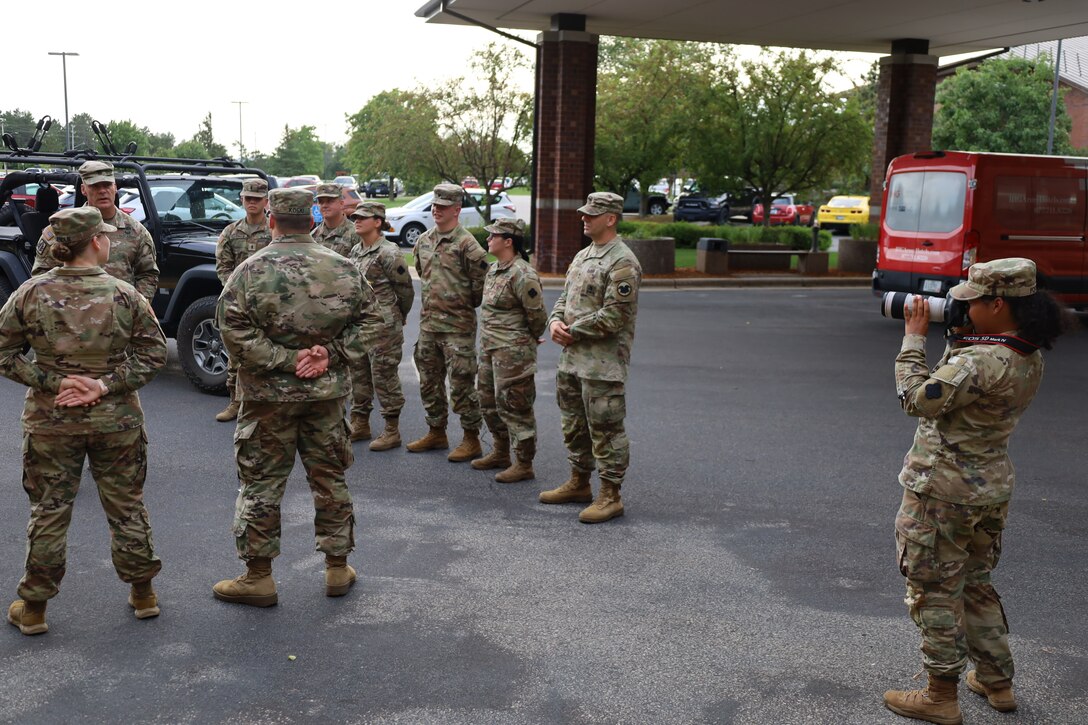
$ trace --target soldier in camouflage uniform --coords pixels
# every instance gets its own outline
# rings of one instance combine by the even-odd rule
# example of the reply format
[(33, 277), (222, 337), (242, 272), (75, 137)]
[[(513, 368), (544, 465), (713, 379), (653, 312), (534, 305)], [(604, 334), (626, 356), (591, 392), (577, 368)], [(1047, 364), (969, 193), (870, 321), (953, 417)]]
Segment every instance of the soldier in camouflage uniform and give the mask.
[(408, 444), (407, 449), (414, 452), (449, 448), (446, 430), (448, 410), (445, 381), (448, 373), (450, 384), (450, 398), (454, 412), (459, 415), (464, 434), (463, 440), (447, 457), (452, 462), (470, 461), (481, 454), (479, 435), (482, 419), (476, 387), (476, 308), (481, 304), (484, 278), (489, 267), (484, 250), (472, 235), (458, 223), (464, 192), (460, 185), (440, 184), (434, 187), (432, 210), (436, 226), (419, 235), (414, 249), (415, 265), (421, 281), (422, 306), (419, 337), (413, 354), (420, 379), (420, 392), (430, 430), (425, 436)]
[[(152, 301), (157, 291), (159, 272), (156, 261), (156, 252), (152, 238), (144, 226), (116, 206), (117, 190), (112, 163), (100, 161), (87, 161), (78, 169), (82, 180), (81, 191), (87, 199), (87, 205), (99, 210), (106, 224), (115, 228), (110, 234), (111, 248), (109, 260), (101, 266), (109, 274), (134, 286), (148, 301)], [(53, 239), (53, 230), (47, 226), (38, 242), (32, 275), (40, 274), (60, 264), (49, 254), (49, 247)]]
[[(131, 585), (128, 601), (140, 620), (160, 614), (151, 581), (162, 566), (154, 551), (148, 514), (142, 500), (148, 453), (138, 390), (167, 363), (167, 343), (148, 301), (128, 283), (105, 273), (101, 267), (110, 257), (110, 235), (116, 232), (93, 206), (62, 210), (50, 217), (49, 252), (63, 265), (31, 278), (16, 290), (0, 312), (0, 373), (29, 387), (23, 414), (23, 484), (31, 504), (25, 572), (8, 613), (9, 621), (27, 635), (46, 632), (45, 610), (47, 601), (56, 595), (66, 569), (66, 536), (85, 461), (87, 457), (109, 525), (113, 563), (120, 578)], [(33, 360), (23, 355), (27, 346), (35, 352)]]
[[(241, 197), (246, 213), (245, 219), (235, 221), (225, 227), (218, 240), (216, 250), (216, 271), (221, 284), (225, 286), (230, 275), (241, 262), (270, 243), (271, 235), (266, 214), (268, 185), (264, 179), (257, 178), (244, 181)], [(230, 401), (226, 408), (215, 416), (216, 421), (225, 422), (236, 419), (239, 406), (236, 390), (237, 380), (237, 364), (231, 359), (228, 364), (227, 386), (230, 396)]]
[[(556, 392), (572, 476), (557, 488), (539, 494), (542, 503), (593, 502), (578, 515), (583, 523), (599, 523), (624, 514), (620, 490), (629, 462), (629, 443), (624, 429), (625, 385), (634, 333), (641, 268), (636, 257), (616, 233), (616, 225), (622, 217), (623, 198), (613, 193), (591, 193), (580, 211), (585, 234), (594, 242), (577, 254), (568, 269), (564, 288), (547, 322), (552, 340), (564, 347), (557, 367)], [(599, 495), (593, 500), (589, 476), (597, 467), (601, 483)]]
[(297, 454), (301, 457), (314, 498), (316, 547), (326, 555), (326, 595), (345, 595), (357, 577), (346, 560), (354, 545), (352, 500), (345, 481), (345, 470), (354, 463), (345, 419), (345, 400), (350, 391), (350, 368), (359, 365), (366, 353), (361, 331), (372, 292), (351, 261), (316, 244), (310, 235), (312, 195), (303, 189), (275, 189), (270, 192), (272, 243), (243, 262), (231, 275), (220, 299), (217, 317), (224, 343), (239, 366), (238, 383), (241, 405), (235, 435), (235, 447), (240, 485), (233, 526), (239, 556), (246, 562), (247, 574), (217, 583), (212, 590), (220, 600), (258, 606), (273, 606), (277, 599), (270, 561), (280, 553), (280, 502)]
[(952, 288), (952, 297), (968, 302), (972, 329), (957, 330), (932, 373), (925, 361), (925, 339), (930, 314), (924, 298), (916, 297), (913, 309), (906, 309), (905, 336), (895, 365), (896, 387), (905, 412), (920, 419), (912, 445), (898, 479), (905, 490), (895, 524), (898, 565), (907, 582), (906, 604), (922, 635), (923, 660), (929, 683), (924, 690), (886, 692), (883, 699), (890, 710), (905, 716), (938, 723), (961, 723), (956, 684), (970, 659), (977, 667), (966, 676), (969, 689), (986, 697), (992, 707), (1005, 712), (1016, 708), (1011, 686), (1014, 672), (1005, 616), (990, 576), (1001, 552), (1001, 537), (1015, 480), (1007, 451), (1009, 437), (1038, 390), (1044, 368), (1039, 346), (1047, 347), (1062, 330), (1062, 309), (1045, 292), (1037, 292), (1035, 263), (1016, 257), (975, 264), (969, 269), (968, 280)]
[(370, 450), (382, 451), (400, 447), (399, 416), (404, 404), (404, 397), (399, 375), (399, 367), (403, 352), (403, 326), (414, 299), (414, 288), (406, 261), (398, 246), (383, 237), (382, 230), (389, 230), (384, 203), (366, 201), (350, 215), (361, 241), (351, 251), (350, 258), (373, 289), (375, 297), (375, 314), (364, 330), (369, 355), (358, 368), (352, 370), (353, 392), (351, 415), (351, 441), (364, 440), (371, 438), (369, 418), (376, 390), (385, 424), (384, 432), (369, 445)]
[(345, 257), (349, 256), (352, 249), (360, 240), (355, 231), (354, 225), (345, 215), (344, 203), (342, 197), (343, 189), (339, 184), (318, 184), (314, 194), (322, 216), (322, 222), (313, 229), (312, 237), (320, 244)]
[[(535, 478), (532, 466), (536, 450), (536, 427), (533, 407), (536, 397), (535, 378), (538, 339), (544, 330), (547, 319), (539, 277), (529, 262), (524, 246), (524, 224), (518, 219), (499, 219), (484, 228), (489, 232), (488, 251), (498, 259), (490, 268), (485, 279), (481, 318), (481, 333), (478, 388), (483, 416), (493, 437), (493, 449), (491, 453), (472, 462), (472, 467), (478, 470), (504, 468), (494, 476), (499, 483), (510, 483)], [(512, 442), (516, 461), (511, 464), (510, 453)]]

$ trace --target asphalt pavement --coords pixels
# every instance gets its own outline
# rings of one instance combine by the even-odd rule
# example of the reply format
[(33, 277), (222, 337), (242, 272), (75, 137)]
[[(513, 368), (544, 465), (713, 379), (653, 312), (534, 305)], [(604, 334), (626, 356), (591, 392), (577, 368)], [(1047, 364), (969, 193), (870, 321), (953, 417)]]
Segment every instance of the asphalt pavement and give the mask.
[[(358, 585), (339, 600), (323, 597), (323, 557), (313, 550), (312, 501), (299, 463), (284, 499), (283, 555), (273, 563), (281, 604), (264, 610), (213, 600), (211, 584), (241, 572), (230, 529), (236, 489), (231, 426), (212, 420), (224, 399), (199, 394), (173, 364), (141, 392), (151, 444), (146, 495), (163, 570), (156, 582), (164, 613), (156, 619), (136, 621), (110, 563), (108, 530), (90, 478), (85, 476), (70, 532), (68, 574), (48, 611), (49, 633), (25, 638), (10, 626), (0, 630), (0, 720), (7, 722), (317, 723), (906, 723), (882, 707), (881, 692), (920, 684), (919, 638), (903, 603), (903, 582), (895, 565), (892, 530), (901, 491), (895, 479), (915, 427), (896, 401), (892, 371), (902, 327), (879, 316), (875, 300), (866, 289), (644, 290), (627, 395), (632, 464), (623, 491), (627, 516), (595, 527), (577, 522), (578, 506), (540, 506), (535, 495), (568, 474), (553, 391), (557, 346), (541, 346), (537, 407), (540, 442), (536, 481), (504, 486), (441, 453), (370, 452), (359, 443), (348, 481), (355, 500)], [(1082, 471), (1088, 337), (1079, 333), (1049, 352), (1042, 389), (1012, 440), (1018, 479), (996, 582), (1006, 607), (1017, 668), (1018, 713), (1000, 715), (961, 685), (965, 723), (1088, 723), (1088, 629), (1085, 625), (1088, 495)], [(13, 598), (22, 566), (28, 503), (20, 485), (22, 387), (1, 380), (0, 578)], [(426, 431), (408, 343), (402, 372), (408, 403), (401, 423), (406, 440)], [(416, 338), (419, 312), (413, 313), (405, 338)], [(929, 359), (939, 354), (939, 334), (932, 332)]]

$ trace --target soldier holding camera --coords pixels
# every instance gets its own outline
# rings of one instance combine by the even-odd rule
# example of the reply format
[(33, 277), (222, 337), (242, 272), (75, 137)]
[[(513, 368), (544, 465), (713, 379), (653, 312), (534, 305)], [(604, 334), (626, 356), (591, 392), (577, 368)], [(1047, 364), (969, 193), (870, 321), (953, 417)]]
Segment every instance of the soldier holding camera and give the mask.
[(1012, 690), (1013, 664), (1004, 612), (990, 578), (1001, 551), (1001, 537), (1014, 484), (1013, 468), (1007, 453), (1009, 437), (1038, 390), (1043, 371), (1042, 347), (1047, 349), (1064, 328), (1065, 312), (1049, 294), (1037, 290), (1035, 263), (1028, 259), (1012, 258), (974, 264), (966, 281), (951, 288), (950, 298), (966, 305), (970, 327), (953, 328), (947, 350), (932, 373), (925, 363), (925, 341), (931, 308), (921, 296), (904, 309), (905, 335), (895, 366), (897, 391), (905, 412), (920, 419), (912, 448), (907, 452), (899, 480), (905, 491), (895, 524), (898, 563), (907, 585), (906, 604), (922, 635), (923, 661), (929, 685), (923, 690), (885, 692), (886, 707), (903, 716), (938, 723), (962, 722), (957, 696), (958, 679), (970, 659), (976, 666), (966, 677), (968, 687), (1001, 712), (1017, 708)]

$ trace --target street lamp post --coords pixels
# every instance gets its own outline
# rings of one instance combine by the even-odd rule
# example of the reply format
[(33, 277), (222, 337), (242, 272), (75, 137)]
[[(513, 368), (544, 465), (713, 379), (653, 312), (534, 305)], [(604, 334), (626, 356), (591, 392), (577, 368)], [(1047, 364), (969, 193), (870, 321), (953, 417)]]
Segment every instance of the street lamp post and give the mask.
[(238, 138), (239, 154), (239, 161), (244, 163), (243, 135), (242, 130), (242, 105), (249, 103), (245, 101), (233, 101), (231, 102), (238, 105), (239, 123), (239, 134)]
[(69, 120), (67, 84), (66, 63), (67, 56), (78, 56), (79, 52), (48, 52), (48, 55), (62, 57), (62, 63), (64, 83), (65, 124), (66, 129), (65, 150), (71, 150), (73, 140)]

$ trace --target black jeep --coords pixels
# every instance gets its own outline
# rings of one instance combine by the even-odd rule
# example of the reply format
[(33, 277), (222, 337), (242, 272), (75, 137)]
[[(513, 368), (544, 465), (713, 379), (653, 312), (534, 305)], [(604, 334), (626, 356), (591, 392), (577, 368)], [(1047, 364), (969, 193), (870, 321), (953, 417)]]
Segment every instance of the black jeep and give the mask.
[(145, 225), (154, 240), (160, 274), (158, 289), (152, 303), (166, 336), (175, 338), (182, 368), (193, 385), (205, 392), (226, 395), (227, 359), (214, 318), (217, 301), (222, 289), (215, 270), (215, 251), (218, 235), (231, 221), (245, 217), (240, 197), (244, 177), (259, 176), (276, 185), (264, 172), (224, 158), (212, 160), (158, 158), (76, 151), (61, 154), (47, 154), (18, 147), (7, 138), (8, 151), (0, 152), (0, 163), (8, 167), (38, 167), (30, 171), (9, 171), (0, 184), (0, 208), (7, 204), (4, 216), (13, 222), (0, 226), (0, 304), (29, 277), (43, 223), (23, 202), (11, 199), (12, 190), (27, 184), (73, 186), (75, 190), (61, 199), (61, 206), (84, 204), (77, 167), (89, 159), (107, 160), (115, 166), (119, 207)]

